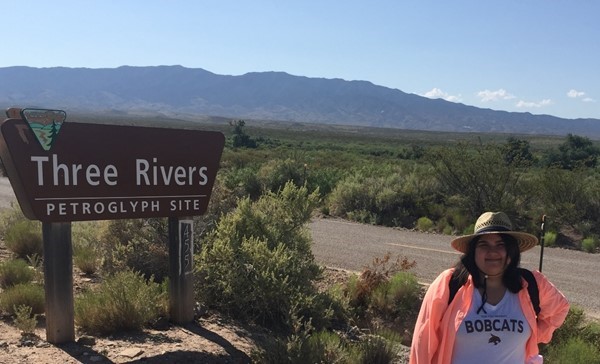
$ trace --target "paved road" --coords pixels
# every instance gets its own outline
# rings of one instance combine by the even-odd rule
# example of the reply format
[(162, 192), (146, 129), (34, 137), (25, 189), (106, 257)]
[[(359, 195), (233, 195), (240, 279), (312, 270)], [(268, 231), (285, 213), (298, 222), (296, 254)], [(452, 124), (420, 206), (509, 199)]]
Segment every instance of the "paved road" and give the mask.
[[(431, 234), (361, 224), (335, 219), (314, 219), (310, 224), (314, 243), (313, 252), (318, 262), (323, 265), (355, 271), (361, 271), (363, 267), (370, 265), (374, 258), (383, 256), (386, 252), (390, 252), (394, 258), (398, 255), (406, 256), (410, 261), (414, 260), (417, 264), (413, 271), (421, 282), (430, 283), (443, 269), (453, 266), (460, 254), (450, 247), (451, 236)], [(600, 254), (592, 254), (556, 248), (546, 248), (544, 252), (543, 273), (564, 293), (571, 303), (583, 307), (587, 315), (600, 319)], [(540, 248), (536, 247), (522, 255), (521, 266), (530, 269), (538, 269), (539, 265)]]

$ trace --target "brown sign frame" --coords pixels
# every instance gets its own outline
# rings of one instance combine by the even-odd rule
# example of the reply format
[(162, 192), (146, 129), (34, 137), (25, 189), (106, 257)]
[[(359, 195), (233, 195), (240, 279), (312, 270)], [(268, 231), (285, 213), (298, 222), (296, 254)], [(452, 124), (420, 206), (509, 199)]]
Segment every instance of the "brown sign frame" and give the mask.
[(57, 222), (162, 217), (173, 217), (201, 215), (206, 211), (216, 176), (226, 137), (221, 132), (196, 130), (66, 122), (61, 126), (59, 134), (49, 150), (44, 149), (24, 119), (8, 118), (0, 126), (0, 155), (20, 206), (27, 218), (47, 222)]

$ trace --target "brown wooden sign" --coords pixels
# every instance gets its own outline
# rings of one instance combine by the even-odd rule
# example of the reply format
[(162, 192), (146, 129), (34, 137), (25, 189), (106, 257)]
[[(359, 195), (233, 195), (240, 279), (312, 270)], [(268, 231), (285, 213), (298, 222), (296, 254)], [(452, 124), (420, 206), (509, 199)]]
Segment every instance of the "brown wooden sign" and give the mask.
[[(19, 203), (26, 217), (46, 222), (56, 222), (154, 217), (172, 217), (201, 215), (206, 211), (224, 145), (224, 135), (219, 132), (206, 131), (61, 122), (60, 129), (57, 123), (46, 123), (53, 138), (52, 143), (46, 143), (25, 119), (9, 118), (0, 125), (0, 154)], [(42, 117), (33, 113), (30, 118)]]

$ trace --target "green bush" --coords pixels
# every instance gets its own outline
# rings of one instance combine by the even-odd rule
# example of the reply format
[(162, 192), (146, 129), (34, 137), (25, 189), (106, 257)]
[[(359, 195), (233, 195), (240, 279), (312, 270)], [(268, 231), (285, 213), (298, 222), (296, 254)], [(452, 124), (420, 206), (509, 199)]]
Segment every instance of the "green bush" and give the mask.
[(316, 193), (309, 194), (305, 187), (297, 187), (289, 182), (280, 192), (264, 194), (256, 203), (247, 198), (241, 200), (235, 210), (222, 217), (213, 233), (207, 237), (197, 258), (196, 271), (198, 276), (197, 299), (203, 304), (229, 313), (235, 317), (247, 319), (266, 325), (282, 325), (290, 329), (292, 315), (297, 314), (318, 321), (318, 316), (324, 312), (326, 307), (320, 307), (320, 300), (313, 283), (321, 272), (312, 255), (310, 234), (306, 225), (319, 198)]
[(420, 304), (421, 288), (414, 274), (407, 272), (398, 272), (387, 281), (383, 282), (373, 290), (371, 300), (372, 307), (384, 317), (388, 318), (392, 318), (400, 322), (410, 319), (417, 314)]
[(14, 320), (15, 326), (25, 334), (33, 333), (37, 324), (37, 315), (32, 313), (32, 307), (25, 305), (21, 305), (14, 308), (15, 316)]
[(317, 363), (351, 363), (349, 347), (341, 337), (335, 333), (326, 330), (313, 332), (311, 328), (305, 328), (300, 331), (285, 337), (278, 337), (252, 353), (252, 362), (264, 364), (294, 364)]
[(420, 217), (417, 221), (416, 228), (421, 231), (425, 232), (429, 232), (433, 228), (434, 224), (432, 220), (427, 217)]
[[(407, 272), (417, 264), (403, 256), (397, 256), (395, 261), (391, 259), (391, 253), (387, 252), (382, 258), (375, 258), (370, 267), (365, 267), (359, 276), (353, 274), (346, 283), (344, 291), (345, 305), (352, 316), (360, 318), (364, 316), (369, 310), (374, 311), (387, 317), (391, 317), (401, 307), (411, 307), (411, 312), (420, 305), (419, 297), (421, 289), (413, 275)], [(398, 321), (404, 319), (404, 312), (397, 317)], [(413, 294), (416, 286), (416, 298), (413, 300)]]
[[(244, 167), (231, 170), (224, 173), (222, 178), (224, 182), (225, 187), (233, 191), (240, 191), (239, 196), (248, 196), (253, 200), (258, 199), (262, 192), (262, 186), (257, 173), (257, 169), (252, 167)], [(210, 201), (214, 201), (212, 197)]]
[(583, 238), (581, 245), (582, 245), (582, 249), (586, 252), (591, 253), (595, 252), (598, 245), (598, 242), (596, 238), (592, 237), (588, 237), (584, 239)]
[(44, 312), (45, 308), (45, 297), (44, 288), (37, 284), (18, 284), (8, 288), (0, 293), (0, 309), (12, 315), (15, 314), (15, 308), (19, 307), (23, 305), (28, 306), (32, 308), (32, 314), (40, 314)]
[[(543, 355), (549, 357), (548, 363), (562, 363), (566, 362), (571, 363), (600, 363), (592, 360), (598, 358), (597, 354), (600, 353), (600, 326), (597, 322), (586, 320), (583, 308), (572, 305), (566, 318), (563, 324), (554, 332), (552, 340), (549, 345), (543, 347), (541, 351)], [(563, 361), (570, 355), (576, 355), (569, 361)], [(573, 354), (575, 351), (580, 351), (580, 354)], [(582, 361), (575, 359), (580, 357)]]
[(75, 266), (81, 270), (85, 274), (91, 275), (95, 273), (99, 270), (101, 262), (101, 248), (100, 237), (108, 222), (106, 221), (85, 221), (83, 222), (76, 222), (72, 224), (73, 261)]
[(304, 330), (283, 338), (277, 338), (262, 348), (254, 351), (252, 355), (252, 362), (266, 364), (294, 364), (317, 363), (362, 364), (388, 364), (397, 362), (398, 358), (396, 346), (400, 341), (397, 335), (387, 332), (383, 332), (379, 335), (364, 335), (350, 340), (333, 332), (325, 330), (319, 331)]
[(99, 238), (101, 242), (102, 256), (102, 268), (109, 274), (129, 269), (143, 274), (148, 280), (152, 275), (157, 282), (161, 282), (168, 274), (168, 229), (166, 219), (131, 219), (129, 220), (111, 220), (104, 227)]
[(584, 327), (585, 319), (584, 312), (582, 308), (575, 305), (571, 305), (568, 313), (563, 323), (553, 334), (551, 345), (560, 345), (567, 342), (568, 338), (577, 337), (580, 333), (583, 325)]
[(394, 349), (393, 343), (391, 343), (383, 337), (374, 335), (370, 335), (364, 340), (362, 340), (359, 347), (360, 349), (357, 362), (361, 364), (391, 364), (396, 357), (396, 353)]
[(564, 343), (558, 346), (551, 347), (549, 350), (544, 362), (550, 364), (576, 363), (595, 364), (600, 364), (600, 350), (592, 344), (577, 337), (570, 338)]
[(428, 208), (432, 206), (437, 183), (428, 170), (417, 166), (412, 163), (405, 165), (377, 165), (377, 167), (366, 167), (355, 172), (340, 180), (329, 196), (328, 201), (330, 211), (332, 215), (350, 219), (362, 218), (363, 222), (369, 219), (380, 225), (393, 226), (414, 227), (418, 216), (429, 215)]
[(95, 273), (99, 269), (100, 259), (99, 255), (95, 248), (92, 245), (84, 243), (73, 243), (73, 257), (74, 265), (82, 271), (85, 275), (91, 275)]
[(582, 327), (580, 334), (581, 338), (587, 342), (594, 344), (597, 349), (600, 350), (600, 322), (596, 321), (591, 321)]
[(13, 259), (15, 260), (10, 260), (0, 263), (0, 287), (4, 289), (22, 283), (28, 283), (32, 281), (34, 277), (35, 273), (32, 269), (26, 262), (21, 259)]
[(75, 322), (82, 330), (91, 334), (98, 334), (102, 335), (129, 330), (138, 330), (155, 319), (168, 316), (168, 293), (166, 283), (160, 284), (145, 280), (144, 275), (129, 271), (122, 271), (108, 278), (95, 290), (85, 292), (75, 299)]
[(20, 221), (25, 221), (29, 220), (24, 216), (19, 206), (14, 203), (11, 203), (11, 207), (0, 211), (0, 235), (5, 238), (10, 227), (12, 227), (16, 223)]
[(549, 231), (544, 234), (544, 246), (549, 247), (553, 247), (556, 245), (556, 241), (557, 235), (555, 232)]
[(28, 220), (21, 220), (8, 227), (6, 231), (5, 242), (6, 247), (18, 257), (23, 259), (27, 259), (27, 257), (39, 256), (43, 256), (43, 249), (41, 225), (40, 222)]
[(304, 163), (288, 158), (289, 159), (281, 160), (275, 159), (264, 164), (259, 170), (257, 174), (258, 178), (261, 183), (263, 191), (269, 191), (276, 192), (283, 188), (288, 182), (292, 182), (295, 186), (301, 186), (305, 184), (306, 180), (306, 168)]

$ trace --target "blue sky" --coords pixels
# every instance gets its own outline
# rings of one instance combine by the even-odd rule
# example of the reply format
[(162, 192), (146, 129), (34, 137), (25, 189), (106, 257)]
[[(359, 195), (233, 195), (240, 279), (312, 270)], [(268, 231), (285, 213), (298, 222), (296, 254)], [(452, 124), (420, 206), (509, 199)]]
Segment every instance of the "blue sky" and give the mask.
[(1, 54), (0, 66), (115, 68), (122, 65), (139, 66), (176, 65), (192, 68), (202, 68), (217, 74), (240, 75), (248, 72), (281, 71), (300, 76), (367, 81), (406, 92), (491, 109), (553, 115), (568, 118), (600, 118), (600, 1), (585, 0), (446, 0), (318, 1), (252, 0), (179, 1), (137, 0), (108, 1), (60, 0), (0, 0), (3, 17), (0, 35)]

